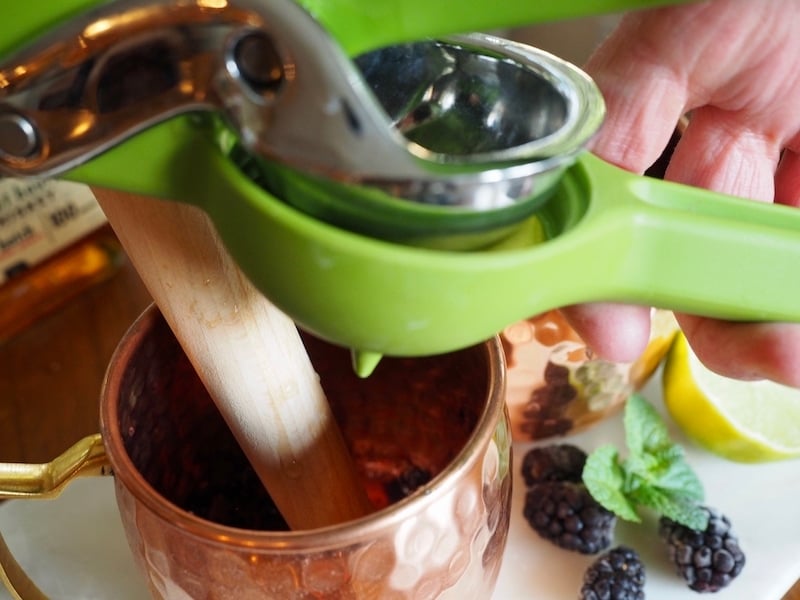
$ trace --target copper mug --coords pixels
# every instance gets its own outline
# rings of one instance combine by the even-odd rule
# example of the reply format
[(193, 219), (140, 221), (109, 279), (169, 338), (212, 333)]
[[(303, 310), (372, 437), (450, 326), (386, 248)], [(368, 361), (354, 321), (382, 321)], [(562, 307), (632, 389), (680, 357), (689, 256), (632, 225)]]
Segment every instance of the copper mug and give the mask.
[[(151, 307), (136, 321), (117, 347), (107, 372), (100, 403), (101, 434), (84, 439), (59, 458), (45, 465), (0, 465), (0, 496), (10, 498), (53, 496), (79, 474), (113, 474), (118, 507), (132, 554), (154, 599), (328, 598), (333, 599), (490, 598), (498, 575), (509, 526), (511, 494), (511, 433), (504, 399), (505, 371), (502, 350), (498, 339), (449, 354), (413, 359), (386, 358), (368, 380), (353, 375), (348, 352), (306, 335), (304, 341), (372, 501), (379, 509), (364, 518), (316, 530), (289, 532), (157, 309)], [(15, 598), (26, 600), (46, 598), (17, 565), (4, 543), (0, 543), (0, 575)]]

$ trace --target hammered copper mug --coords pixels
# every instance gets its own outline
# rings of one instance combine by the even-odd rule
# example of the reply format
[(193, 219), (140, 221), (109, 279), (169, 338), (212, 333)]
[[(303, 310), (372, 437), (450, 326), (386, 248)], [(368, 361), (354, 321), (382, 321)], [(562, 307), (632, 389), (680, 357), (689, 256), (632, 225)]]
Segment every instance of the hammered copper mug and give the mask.
[[(360, 519), (318, 530), (289, 531), (248, 463), (159, 312), (152, 306), (138, 319), (119, 344), (108, 369), (100, 403), (101, 434), (84, 442), (49, 464), (30, 468), (57, 472), (49, 490), (31, 488), (31, 471), (24, 479), (18, 465), (4, 465), (0, 474), (1, 496), (22, 497), (52, 494), (78, 473), (113, 473), (118, 506), (132, 553), (154, 599), (257, 599), (328, 598), (333, 599), (490, 598), (497, 578), (508, 531), (511, 499), (510, 434), (504, 399), (505, 374), (502, 350), (497, 339), (450, 354), (414, 359), (385, 358), (371, 377), (361, 380), (351, 372), (349, 352), (305, 335), (304, 340), (376, 511)], [(45, 598), (15, 565), (4, 544), (0, 544), (1, 574), (15, 598)]]

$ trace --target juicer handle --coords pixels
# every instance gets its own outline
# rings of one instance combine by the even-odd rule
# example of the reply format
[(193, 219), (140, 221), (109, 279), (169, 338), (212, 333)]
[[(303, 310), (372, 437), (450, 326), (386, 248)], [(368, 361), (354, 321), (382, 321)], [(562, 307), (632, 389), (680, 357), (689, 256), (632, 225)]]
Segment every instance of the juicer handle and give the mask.
[[(297, 0), (298, 4), (309, 10), (343, 47), (353, 54), (398, 42), (459, 33), (511, 27), (674, 4), (686, 3), (693, 0), (567, 0), (560, 2), (532, 2), (528, 0), (507, 0), (502, 3), (487, 1), (469, 3), (469, 10), (464, 10), (464, 0), (438, 0), (434, 3), (424, 0), (385, 0), (381, 2), (344, 0)], [(107, 0), (28, 0), (23, 3), (4, 2), (0, 8), (0, 56), (9, 54), (40, 34), (75, 16), (92, 10), (104, 4)]]
[(607, 284), (596, 282), (604, 297), (732, 320), (771, 321), (800, 321), (800, 307), (796, 301), (800, 290), (800, 210), (790, 207), (736, 198), (693, 187), (628, 173), (588, 155), (583, 162), (590, 174), (594, 205), (587, 211), (586, 220), (571, 233), (579, 236), (582, 226), (609, 233), (593, 248), (603, 260), (611, 261), (610, 267), (594, 266), (612, 278)]
[[(181, 173), (194, 174), (188, 191), (214, 200), (203, 205), (233, 258), (259, 290), (299, 325), (325, 339), (361, 351), (400, 356), (430, 355), (478, 343), (518, 320), (569, 304), (597, 301), (627, 302), (738, 320), (800, 321), (794, 273), (800, 264), (800, 210), (723, 196), (709, 191), (631, 174), (586, 152), (564, 175), (554, 197), (543, 205), (539, 215), (521, 224), (520, 232), (497, 246), (466, 252), (437, 250), (388, 242), (359, 235), (316, 220), (265, 192), (238, 171), (238, 167), (223, 155), (205, 151), (193, 160), (172, 163)], [(196, 132), (198, 146), (208, 139)]]
[(466, 11), (463, 0), (384, 0), (380, 2), (341, 0), (328, 0), (321, 2), (310, 0), (299, 0), (299, 4), (305, 5), (351, 56), (387, 45), (468, 32), (494, 30), (615, 13), (626, 11), (692, 2), (697, 0), (565, 0), (561, 2), (551, 2), (524, 0), (507, 0), (501, 3), (484, 0), (470, 2)]

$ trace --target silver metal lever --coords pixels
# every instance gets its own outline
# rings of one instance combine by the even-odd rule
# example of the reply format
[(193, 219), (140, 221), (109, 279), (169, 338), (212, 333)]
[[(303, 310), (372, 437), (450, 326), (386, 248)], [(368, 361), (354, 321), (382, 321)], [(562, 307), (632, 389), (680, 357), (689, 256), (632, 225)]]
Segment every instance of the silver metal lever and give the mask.
[(222, 111), (248, 148), (260, 155), (321, 174), (384, 173), (387, 154), (398, 173), (418, 171), (414, 158), (399, 151), (407, 145), (372, 99), (358, 73), (327, 33), (298, 5), (290, 0), (167, 1), (155, 0), (124, 0), (106, 4), (63, 25), (0, 64), (0, 172), (12, 175), (50, 175), (67, 170), (152, 125), (182, 113), (197, 111)]

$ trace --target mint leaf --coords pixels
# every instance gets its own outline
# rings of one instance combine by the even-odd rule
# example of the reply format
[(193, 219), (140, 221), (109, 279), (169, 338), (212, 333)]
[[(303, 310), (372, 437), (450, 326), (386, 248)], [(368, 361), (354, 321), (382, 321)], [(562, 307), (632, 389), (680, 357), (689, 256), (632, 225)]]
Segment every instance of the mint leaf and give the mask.
[(650, 507), (660, 514), (695, 530), (704, 530), (708, 523), (708, 513), (701, 508), (696, 502), (681, 493), (675, 493), (671, 490), (649, 486), (643, 486), (636, 489), (631, 495), (631, 499), (638, 504)]
[(624, 422), (626, 434), (626, 440), (630, 454), (626, 464), (627, 472), (636, 475), (652, 486), (668, 489), (677, 494), (682, 494), (693, 500), (703, 500), (703, 490), (699, 480), (691, 468), (686, 462), (683, 449), (671, 440), (666, 424), (656, 410), (640, 394), (633, 394), (626, 403)]
[(700, 480), (685, 460), (683, 449), (676, 445), (658, 456), (651, 454), (640, 456), (630, 456), (624, 465), (629, 474), (634, 475), (643, 480), (643, 484), (672, 490), (696, 501), (702, 501), (704, 497), (704, 491)]
[(644, 454), (630, 454), (625, 462), (625, 468), (628, 473), (635, 474), (646, 482), (651, 482), (659, 478), (659, 474), (669, 468), (669, 463), (654, 455), (646, 453)]
[(653, 485), (661, 489), (668, 490), (674, 494), (679, 494), (687, 499), (698, 503), (704, 499), (704, 489), (699, 479), (688, 463), (686, 463), (681, 454), (681, 459), (676, 459), (671, 462), (667, 468), (660, 472), (658, 477), (654, 479)]
[(683, 448), (673, 442), (670, 437), (668, 427), (656, 410), (640, 394), (632, 394), (626, 402), (624, 420), (628, 457), (622, 462), (616, 448), (610, 445), (599, 448), (589, 455), (583, 474), (584, 483), (593, 497), (602, 505), (624, 519), (640, 523), (640, 519), (636, 511), (637, 506), (646, 506), (675, 521), (696, 529), (706, 528), (707, 514), (697, 503), (703, 500), (704, 493), (699, 479), (685, 459)]
[(675, 521), (681, 523), (694, 530), (699, 531), (703, 531), (708, 527), (709, 515), (702, 507), (695, 503), (688, 503), (681, 506), (676, 506), (674, 511), (662, 513), (667, 517)]
[(667, 451), (674, 446), (667, 427), (655, 409), (639, 394), (633, 393), (626, 402), (624, 417), (624, 425), (626, 437), (626, 443), (632, 456), (636, 456), (649, 454), (657, 456)]
[(594, 450), (587, 458), (583, 471), (582, 479), (593, 498), (608, 510), (626, 520), (637, 522), (641, 521), (633, 505), (629, 501), (624, 490), (626, 478), (625, 473), (619, 462), (618, 450), (613, 445), (605, 445)]

